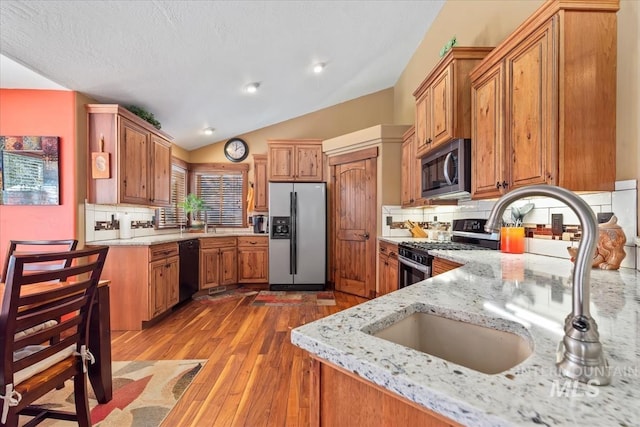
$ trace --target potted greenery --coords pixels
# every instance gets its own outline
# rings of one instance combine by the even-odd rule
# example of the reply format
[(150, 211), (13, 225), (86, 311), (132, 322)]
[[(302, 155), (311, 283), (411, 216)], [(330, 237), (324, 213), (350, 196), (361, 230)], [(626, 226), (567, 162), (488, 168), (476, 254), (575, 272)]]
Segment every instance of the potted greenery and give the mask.
[(200, 211), (204, 210), (204, 200), (200, 197), (193, 193), (189, 193), (186, 197), (183, 202), (179, 203), (178, 206), (184, 209), (186, 215), (190, 217), (190, 224), (191, 228), (198, 229), (204, 228), (204, 221), (197, 219), (197, 215)]

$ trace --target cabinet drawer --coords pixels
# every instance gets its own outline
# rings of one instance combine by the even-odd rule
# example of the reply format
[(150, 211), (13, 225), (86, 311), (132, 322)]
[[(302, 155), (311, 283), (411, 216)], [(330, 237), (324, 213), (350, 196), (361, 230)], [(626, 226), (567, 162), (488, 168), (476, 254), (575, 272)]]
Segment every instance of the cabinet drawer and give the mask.
[(396, 244), (384, 241), (379, 241), (380, 248), (378, 252), (397, 259), (398, 245)]
[(268, 246), (268, 236), (239, 236), (237, 239), (237, 243), (238, 247), (264, 247)]
[(174, 242), (170, 243), (162, 244), (150, 246), (149, 251), (149, 261), (152, 262), (157, 260), (166, 258), (172, 256), (178, 256), (178, 247), (177, 243)]
[(214, 248), (234, 246), (236, 245), (236, 237), (212, 237), (210, 238), (204, 238), (200, 239), (200, 248)]

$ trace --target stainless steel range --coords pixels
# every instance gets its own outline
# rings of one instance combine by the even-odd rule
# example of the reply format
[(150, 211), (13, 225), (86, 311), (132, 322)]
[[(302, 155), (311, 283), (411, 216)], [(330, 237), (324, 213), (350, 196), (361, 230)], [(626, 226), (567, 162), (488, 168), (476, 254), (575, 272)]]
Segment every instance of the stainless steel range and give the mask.
[(431, 277), (431, 269), (433, 256), (429, 254), (429, 250), (495, 250), (499, 249), (500, 242), (498, 233), (491, 234), (484, 232), (485, 219), (462, 219), (460, 220), (453, 220), (451, 241), (444, 242), (440, 241), (407, 241), (400, 243), (398, 247), (399, 273), (399, 288), (413, 284)]

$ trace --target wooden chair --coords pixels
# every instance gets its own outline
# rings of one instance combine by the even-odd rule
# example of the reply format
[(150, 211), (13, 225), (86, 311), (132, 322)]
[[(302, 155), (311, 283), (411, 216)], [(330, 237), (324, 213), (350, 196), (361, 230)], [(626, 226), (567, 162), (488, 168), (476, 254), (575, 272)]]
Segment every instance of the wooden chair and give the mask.
[[(2, 278), (6, 278), (10, 257), (16, 253), (37, 253), (56, 252), (64, 250), (75, 250), (78, 243), (76, 239), (59, 239), (57, 240), (10, 240), (10, 244), (7, 253), (3, 270)], [(49, 263), (26, 265), (24, 266), (30, 271), (46, 271), (54, 269), (61, 265), (69, 267), (71, 260), (66, 260), (63, 264), (55, 263), (53, 264)], [(51, 325), (60, 319), (52, 319), (41, 325)], [(52, 343), (59, 339), (56, 337), (52, 339)], [(64, 387), (60, 384), (59, 388)]]
[[(75, 250), (79, 241), (72, 239), (61, 239), (59, 240), (10, 240), (10, 244), (7, 253), (3, 270), (1, 276), (3, 280), (6, 278), (10, 256), (15, 253), (56, 252), (64, 250)], [(28, 267), (34, 271), (45, 271), (56, 267), (55, 265), (51, 266), (50, 264), (43, 264), (41, 265), (32, 265)]]
[[(94, 358), (88, 350), (88, 322), (94, 297), (109, 247), (102, 246), (88, 249), (42, 254), (11, 255), (9, 260), (0, 313), (0, 348), (3, 358), (0, 368), (0, 426), (17, 427), (20, 415), (33, 417), (23, 426), (33, 426), (48, 418), (75, 421), (82, 427), (91, 426), (87, 389), (87, 363)], [(35, 401), (73, 377), (75, 413), (37, 407), (30, 405)], [(53, 270), (32, 272), (29, 268), (42, 263), (50, 263), (59, 266)], [(62, 320), (53, 326), (39, 327), (46, 321), (54, 318)], [(54, 337), (61, 337), (57, 342), (51, 342)]]

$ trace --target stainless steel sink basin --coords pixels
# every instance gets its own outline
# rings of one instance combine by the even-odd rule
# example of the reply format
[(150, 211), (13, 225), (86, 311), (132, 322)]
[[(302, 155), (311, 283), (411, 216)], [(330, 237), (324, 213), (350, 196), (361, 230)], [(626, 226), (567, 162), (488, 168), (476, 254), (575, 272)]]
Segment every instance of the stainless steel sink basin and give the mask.
[(518, 334), (490, 328), (426, 313), (417, 312), (371, 335), (408, 347), (468, 368), (487, 374), (496, 374), (507, 370), (521, 363), (531, 355), (533, 349), (529, 342)]

